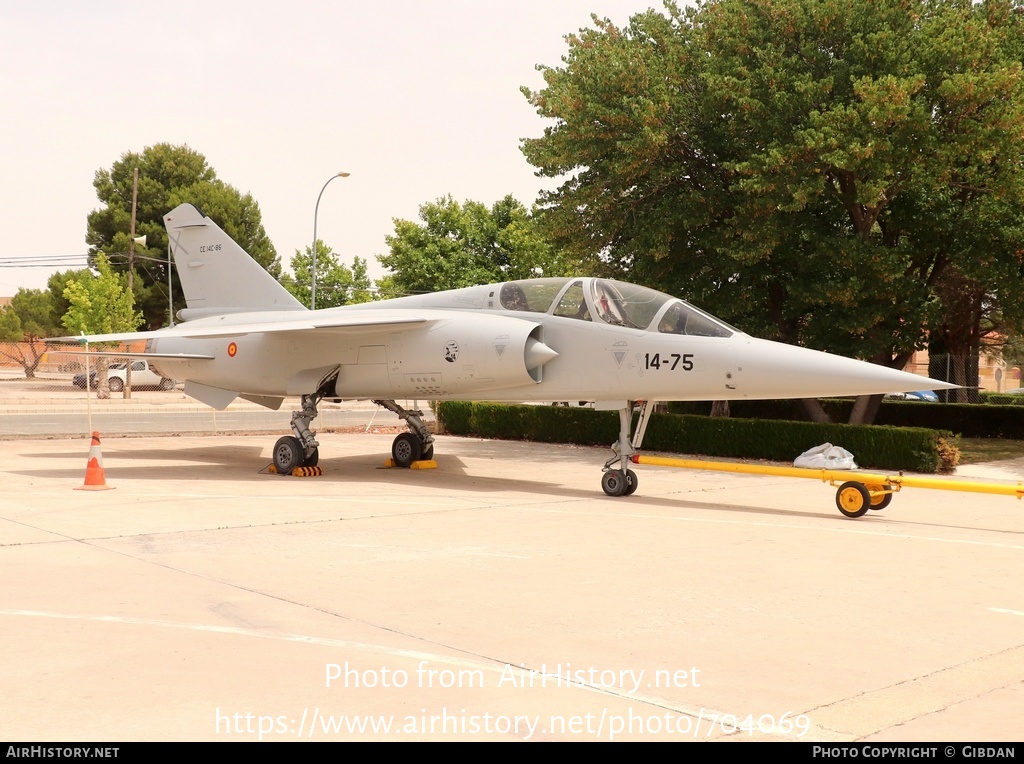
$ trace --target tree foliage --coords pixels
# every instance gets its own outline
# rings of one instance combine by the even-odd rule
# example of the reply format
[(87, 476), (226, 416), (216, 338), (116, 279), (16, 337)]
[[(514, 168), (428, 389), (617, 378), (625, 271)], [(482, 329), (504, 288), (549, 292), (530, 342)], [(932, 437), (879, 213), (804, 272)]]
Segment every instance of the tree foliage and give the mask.
[[(367, 302), (373, 299), (366, 259), (355, 256), (351, 268), (339, 262), (338, 255), (321, 240), (317, 240), (316, 283), (316, 308), (320, 309)], [(296, 251), (290, 262), (291, 268), (295, 275), (284, 274), (280, 280), (283, 286), (304, 305), (311, 306), (312, 262), (312, 247), (306, 247), (304, 251)]]
[(420, 223), (395, 218), (395, 234), (385, 238), (391, 252), (378, 257), (379, 262), (393, 272), (387, 287), (408, 293), (429, 292), (530, 277), (563, 275), (574, 270), (573, 265), (543, 236), (530, 212), (510, 194), (489, 207), (471, 200), (459, 205), (450, 195), (421, 206), (419, 212)]
[(20, 288), (8, 306), (12, 313), (18, 317), (23, 337), (30, 340), (39, 339), (52, 336), (60, 330), (60, 326), (53, 318), (49, 292), (43, 290)]
[[(523, 151), (542, 176), (563, 178), (560, 188), (542, 197), (546, 225), (556, 244), (619, 273), (689, 298), (753, 333), (901, 366), (948, 310), (941, 285), (947, 274), (970, 281), (1002, 306), (1021, 288), (1024, 181), (1024, 84), (1021, 71), (1024, 22), (1009, 0), (813, 0), (708, 0), (684, 11), (669, 3), (666, 14), (650, 11), (633, 17), (624, 29), (595, 19), (596, 27), (572, 36), (561, 67), (543, 69), (547, 87), (528, 96), (541, 116), (554, 120), (542, 137), (523, 141)], [(1022, 309), (1015, 304), (1001, 315), (1019, 323)]]
[[(219, 179), (203, 155), (188, 147), (162, 143), (145, 148), (141, 153), (127, 152), (108, 169), (98, 169), (93, 182), (98, 196), (104, 207), (89, 213), (87, 239), (92, 252), (120, 253), (112, 262), (117, 270), (126, 271), (130, 239), (134, 168), (139, 168), (136, 236), (147, 236), (145, 248), (136, 245), (134, 291), (149, 326), (158, 327), (164, 322), (168, 306), (167, 283), (167, 236), (162, 216), (181, 203), (195, 204), (276, 278), (280, 273), (280, 261), (263, 227), (259, 206), (250, 194), (245, 194)], [(184, 305), (175, 282), (175, 305)]]
[(49, 294), (49, 301), (51, 308), (51, 320), (54, 326), (63, 327), (63, 317), (70, 307), (70, 303), (65, 295), (65, 291), (72, 280), (88, 279), (95, 274), (88, 268), (75, 270), (69, 270), (55, 273), (50, 276), (47, 283)]
[(134, 295), (127, 290), (126, 275), (115, 272), (107, 256), (100, 251), (95, 258), (96, 275), (89, 272), (69, 281), (65, 289), (65, 296), (71, 306), (62, 318), (63, 327), (75, 334), (103, 334), (136, 331), (143, 316), (134, 310)]
[[(130, 332), (135, 330), (144, 317), (134, 309), (134, 295), (127, 287), (127, 276), (114, 271), (107, 256), (100, 251), (95, 258), (95, 266), (98, 273), (85, 272), (67, 282), (64, 294), (70, 305), (61, 320), (66, 329), (75, 334), (104, 334)], [(109, 397), (105, 358), (101, 356), (98, 370), (97, 395), (102, 398)]]
[(58, 327), (53, 320), (50, 297), (48, 292), (40, 290), (21, 288), (12, 299), (10, 304), (0, 309), (0, 342), (7, 343), (0, 348), (0, 355), (21, 365), (24, 370), (26, 378), (33, 378), (46, 350), (43, 338), (53, 336), (57, 333)]
[(21, 342), (23, 335), (20, 318), (10, 305), (0, 307), (0, 342), (5, 342), (14, 343)]

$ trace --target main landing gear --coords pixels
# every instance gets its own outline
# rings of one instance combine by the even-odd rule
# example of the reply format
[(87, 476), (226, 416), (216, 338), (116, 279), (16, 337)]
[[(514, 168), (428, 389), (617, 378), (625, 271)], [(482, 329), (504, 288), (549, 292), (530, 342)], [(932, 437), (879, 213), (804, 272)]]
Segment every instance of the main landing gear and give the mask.
[(318, 443), (309, 427), (318, 414), (317, 404), (324, 396), (319, 393), (309, 395), (303, 395), (301, 399), (302, 410), (292, 412), (291, 428), (294, 435), (280, 438), (274, 446), (273, 455), (273, 463), (278, 474), (289, 475), (296, 469), (302, 467), (312, 467), (318, 464)]
[(433, 437), (422, 420), (422, 411), (418, 410), (409, 411), (401, 407), (393, 400), (378, 400), (374, 399), (373, 403), (393, 412), (406, 422), (410, 432), (399, 434), (395, 439), (392, 446), (392, 456), (395, 467), (408, 468), (415, 462), (423, 460), (432, 460), (434, 451), (433, 446), (434, 441)]
[[(289, 475), (297, 468), (317, 466), (319, 457), (318, 442), (309, 427), (318, 414), (317, 404), (326, 396), (321, 392), (301, 397), (302, 409), (292, 413), (291, 426), (293, 434), (279, 439), (273, 448), (273, 463), (278, 474)], [(422, 419), (423, 413), (418, 410), (409, 411), (401, 407), (393, 400), (373, 400), (375, 404), (395, 413), (406, 422), (410, 432), (397, 435), (392, 446), (392, 455), (395, 466), (407, 468), (417, 461), (432, 459), (434, 439)]]
[[(627, 402), (623, 408), (619, 409), (620, 431), (618, 440), (612, 445), (613, 457), (604, 464), (601, 485), (605, 493), (610, 496), (627, 496), (633, 494), (638, 486), (638, 479), (635, 473), (627, 467), (629, 460), (639, 449), (648, 424), (655, 407), (655, 401), (644, 401), (644, 402)], [(634, 435), (629, 437), (634, 413), (639, 403), (639, 418)]]

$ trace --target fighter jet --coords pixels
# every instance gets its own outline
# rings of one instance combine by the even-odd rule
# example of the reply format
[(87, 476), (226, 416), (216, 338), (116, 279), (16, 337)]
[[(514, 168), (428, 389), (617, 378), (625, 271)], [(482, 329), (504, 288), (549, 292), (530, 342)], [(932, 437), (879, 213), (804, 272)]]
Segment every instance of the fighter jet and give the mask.
[(749, 336), (684, 301), (649, 288), (604, 278), (544, 278), (509, 282), (312, 311), (302, 305), (196, 206), (184, 203), (163, 216), (187, 306), (178, 313), (181, 325), (155, 331), (91, 336), (91, 342), (148, 340), (143, 354), (163, 377), (185, 381), (184, 393), (218, 410), (226, 408), (237, 396), (277, 411), (287, 397), (299, 397), (302, 407), (291, 414), (291, 434), (277, 440), (272, 461), (280, 474), (318, 463), (320, 447), (311, 428), (321, 400), (368, 399), (402, 417), (410, 430), (394, 438), (393, 463), (402, 468), (433, 457), (434, 441), (419, 411), (405, 409), (398, 400), (593, 401), (598, 408), (619, 410), (620, 434), (603, 469), (602, 488), (609, 495), (629, 495), (637, 489), (637, 477), (626, 465), (640, 446), (656, 401), (768, 399), (842, 396), (950, 388), (949, 384), (881, 366)]

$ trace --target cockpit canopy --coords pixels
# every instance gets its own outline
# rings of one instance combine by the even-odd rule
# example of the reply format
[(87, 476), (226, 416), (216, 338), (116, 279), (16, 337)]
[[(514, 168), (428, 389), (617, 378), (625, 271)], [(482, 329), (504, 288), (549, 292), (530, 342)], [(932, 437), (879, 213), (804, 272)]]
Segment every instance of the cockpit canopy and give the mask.
[(597, 321), (612, 325), (665, 333), (711, 337), (728, 337), (739, 331), (683, 301), (649, 288), (609, 279), (579, 278), (550, 278), (508, 282), (502, 285), (499, 297), (501, 306), (508, 310), (544, 313), (587, 321)]

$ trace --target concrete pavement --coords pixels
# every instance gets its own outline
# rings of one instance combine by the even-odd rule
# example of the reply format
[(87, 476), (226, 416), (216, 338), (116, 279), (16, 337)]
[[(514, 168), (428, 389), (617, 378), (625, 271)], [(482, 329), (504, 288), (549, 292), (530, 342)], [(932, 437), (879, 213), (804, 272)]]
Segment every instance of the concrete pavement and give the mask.
[(834, 509), (834, 490), (813, 481), (641, 468), (637, 494), (613, 500), (599, 491), (605, 450), (439, 437), (436, 470), (383, 470), (392, 435), (326, 435), (320, 439), (324, 477), (299, 479), (263, 475), (275, 436), (103, 438), (108, 492), (81, 492), (89, 443), (80, 439), (0, 440), (0, 738), (26, 740), (600, 740), (1011, 741), (1019, 738), (1024, 699), (1024, 518), (1020, 502), (1003, 497), (906, 490), (886, 510), (849, 521)]

